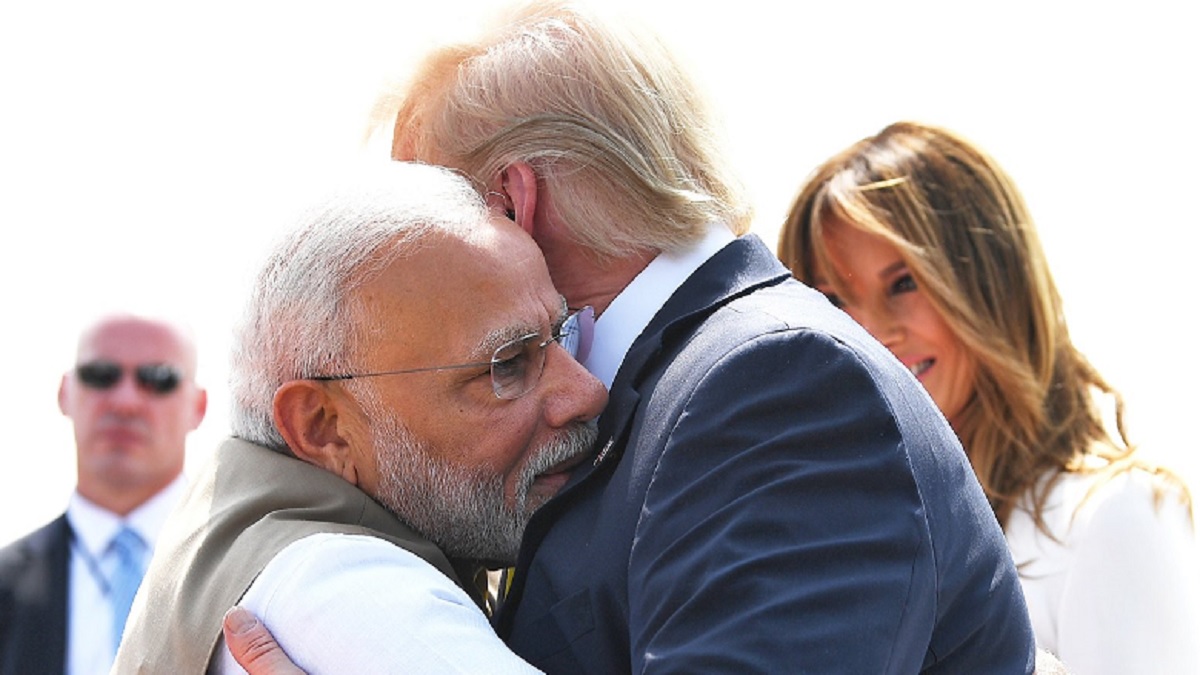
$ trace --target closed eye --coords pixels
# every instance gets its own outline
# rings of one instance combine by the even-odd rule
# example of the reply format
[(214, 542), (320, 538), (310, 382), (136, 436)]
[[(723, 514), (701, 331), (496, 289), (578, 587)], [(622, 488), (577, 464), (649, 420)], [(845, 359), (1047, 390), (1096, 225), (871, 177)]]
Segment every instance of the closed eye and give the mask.
[(502, 381), (506, 379), (522, 377), (528, 357), (526, 346), (529, 341), (537, 339), (537, 335), (533, 334), (512, 342), (500, 348), (496, 353), (491, 363), (491, 374), (493, 378)]

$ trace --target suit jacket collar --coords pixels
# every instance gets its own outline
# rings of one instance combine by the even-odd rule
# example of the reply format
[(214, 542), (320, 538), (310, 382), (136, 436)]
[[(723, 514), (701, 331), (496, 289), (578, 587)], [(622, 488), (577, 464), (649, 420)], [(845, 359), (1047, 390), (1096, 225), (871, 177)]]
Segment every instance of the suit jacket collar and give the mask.
[(609, 403), (600, 419), (600, 447), (594, 466), (617, 457), (625, 444), (623, 436), (627, 431), (641, 397), (640, 386), (651, 366), (658, 363), (657, 355), (692, 333), (701, 322), (720, 307), (761, 287), (776, 284), (791, 276), (758, 236), (747, 235), (732, 242), (702, 265), (680, 288), (676, 290), (634, 343), (622, 363), (610, 391)]
[(35, 673), (61, 673), (65, 671), (71, 529), (64, 513), (48, 524), (0, 549), (0, 670), (0, 675), (11, 675)]
[(596, 320), (592, 349), (583, 362), (586, 368), (602, 381), (607, 389), (611, 387), (619, 368), (632, 344), (677, 289), (706, 262), (735, 240), (735, 235), (723, 223), (713, 223), (696, 243), (679, 251), (660, 253), (625, 286), (603, 311), (603, 316)]
[(621, 364), (610, 392), (609, 402), (599, 420), (598, 451), (592, 463), (580, 466), (560, 493), (536, 512), (528, 525), (510, 591), (496, 616), (496, 628), (503, 638), (509, 631), (533, 555), (556, 518), (556, 514), (565, 508), (582, 489), (589, 477), (614, 464), (624, 452), (637, 408), (643, 397), (641, 388), (646, 377), (662, 366), (660, 354), (673, 352), (681, 340), (687, 339), (701, 322), (722, 306), (759, 288), (777, 284), (789, 278), (790, 274), (757, 236), (749, 235), (735, 240), (709, 259), (676, 290), (635, 341)]

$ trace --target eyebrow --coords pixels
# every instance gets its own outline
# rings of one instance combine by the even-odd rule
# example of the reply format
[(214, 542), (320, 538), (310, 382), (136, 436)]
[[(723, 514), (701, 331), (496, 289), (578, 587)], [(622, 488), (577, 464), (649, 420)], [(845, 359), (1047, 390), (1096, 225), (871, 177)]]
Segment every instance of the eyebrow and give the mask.
[(552, 325), (558, 325), (565, 321), (567, 317), (570, 313), (570, 309), (566, 300), (565, 296), (559, 295), (560, 305), (559, 313), (552, 323)]
[(499, 347), (528, 333), (516, 327), (509, 326), (504, 328), (495, 329), (485, 334), (472, 350), (472, 361), (489, 361)]
[[(902, 258), (884, 268), (877, 275), (879, 279), (885, 279), (889, 277), (903, 269), (907, 268), (907, 263)], [(835, 285), (822, 277), (814, 275), (812, 279), (811, 286), (815, 287), (820, 286), (831, 286)]]
[[(538, 326), (530, 326), (510, 326), (492, 330), (485, 334), (473, 349), (472, 353), (481, 360), (490, 360), (498, 348), (514, 340), (533, 334), (538, 334), (542, 329)], [(564, 296), (558, 295), (560, 307), (557, 316), (552, 319), (551, 328), (563, 322), (569, 313), (568, 304)]]
[(886, 278), (907, 267), (907, 263), (902, 259), (901, 259), (889, 265), (879, 272), (878, 277), (882, 279)]

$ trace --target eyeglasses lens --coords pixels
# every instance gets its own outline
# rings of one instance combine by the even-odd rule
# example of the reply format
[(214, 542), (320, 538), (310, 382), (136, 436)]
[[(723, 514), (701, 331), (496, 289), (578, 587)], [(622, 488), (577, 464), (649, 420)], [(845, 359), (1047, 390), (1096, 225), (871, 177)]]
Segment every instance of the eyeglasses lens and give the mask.
[(94, 362), (79, 365), (76, 369), (77, 375), (81, 382), (90, 388), (100, 390), (107, 389), (115, 385), (122, 378), (122, 368), (116, 364), (109, 362)]
[(578, 311), (571, 314), (563, 324), (559, 341), (562, 346), (579, 362), (585, 362), (590, 352), (595, 321), (594, 310), (591, 306), (586, 306)]
[(136, 367), (136, 374), (139, 385), (145, 389), (161, 395), (165, 395), (175, 390), (180, 381), (180, 375), (176, 369), (166, 364), (143, 364)]
[(491, 364), (491, 373), (494, 391), (497, 397), (510, 400), (518, 398), (529, 391), (537, 382), (544, 364), (544, 347), (539, 343), (540, 335), (531, 334), (505, 344), (495, 351)]
[[(138, 384), (143, 390), (161, 395), (168, 394), (177, 388), (181, 380), (180, 372), (168, 364), (141, 364), (134, 369), (134, 375)], [(77, 376), (84, 385), (94, 390), (108, 390), (120, 382), (125, 370), (116, 363), (105, 361), (96, 361), (78, 365), (76, 369)]]
[(510, 400), (520, 397), (536, 386), (544, 370), (546, 349), (551, 342), (558, 341), (572, 356), (581, 361), (587, 357), (591, 345), (594, 320), (594, 309), (588, 306), (568, 316), (559, 328), (551, 337), (542, 341), (539, 334), (530, 334), (501, 346), (494, 354), (491, 364), (491, 373), (494, 392), (498, 398)]

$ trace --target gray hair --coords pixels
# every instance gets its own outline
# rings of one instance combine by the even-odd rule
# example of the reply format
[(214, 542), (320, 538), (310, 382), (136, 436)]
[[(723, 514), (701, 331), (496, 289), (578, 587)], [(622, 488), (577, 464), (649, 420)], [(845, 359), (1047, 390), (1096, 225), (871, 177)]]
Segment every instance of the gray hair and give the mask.
[(274, 394), (283, 383), (302, 378), (353, 371), (362, 343), (361, 309), (352, 291), (373, 279), (397, 259), (411, 253), (433, 232), (465, 232), (488, 220), (488, 211), (481, 197), (464, 178), (446, 169), (413, 163), (388, 162), (355, 175), (351, 184), (330, 194), (305, 212), (299, 223), (272, 250), (253, 287), (243, 320), (234, 337), (230, 381), (232, 403), (231, 422), (233, 435), (285, 453), (290, 452), (273, 419)]

